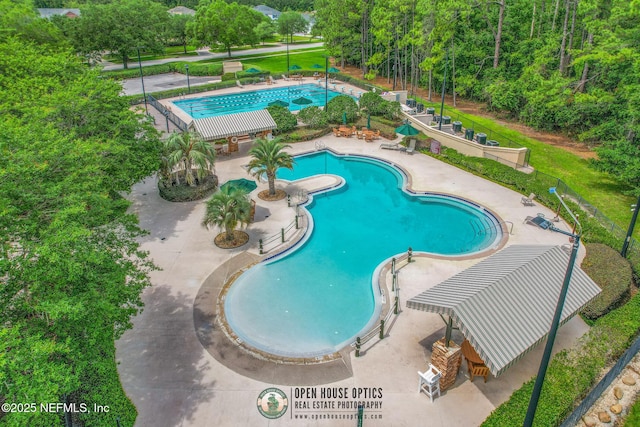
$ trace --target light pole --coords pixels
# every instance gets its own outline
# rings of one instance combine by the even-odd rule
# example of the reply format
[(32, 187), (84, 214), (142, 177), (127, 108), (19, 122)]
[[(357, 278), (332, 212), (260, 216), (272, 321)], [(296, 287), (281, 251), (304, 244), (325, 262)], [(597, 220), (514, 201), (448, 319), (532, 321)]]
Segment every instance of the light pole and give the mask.
[(289, 54), (289, 36), (287, 33), (286, 38), (287, 57), (287, 78), (291, 77), (290, 76), (290, 72), (289, 67), (290, 69)]
[(141, 62), (140, 52), (140, 48), (138, 46), (137, 49), (137, 53), (138, 57), (140, 74), (142, 87), (144, 103), (146, 113), (148, 116), (148, 109), (147, 105), (146, 94), (144, 85), (143, 72)]
[(438, 130), (442, 129), (443, 116), (444, 102), (445, 95), (446, 81), (447, 72), (448, 54), (448, 48), (446, 51), (446, 55), (444, 71), (443, 83), (441, 95), (441, 102), (440, 117)]
[(567, 235), (573, 238), (573, 244), (567, 269), (565, 273), (564, 280), (560, 293), (541, 362), (534, 386), (524, 422), (522, 427), (531, 427), (533, 423), (544, 379), (551, 356), (552, 350), (559, 325), (575, 262), (579, 246), (582, 230), (582, 228), (576, 217), (566, 205), (564, 201), (556, 191), (556, 187), (551, 187), (548, 192), (556, 195), (561, 203), (575, 222), (574, 230), (578, 233), (572, 233), (559, 229), (553, 225), (548, 228), (554, 231)]
[(325, 55), (325, 106), (324, 110), (326, 114), (327, 111), (328, 99), (328, 71), (329, 57)]
[(189, 70), (189, 65), (187, 64), (185, 64), (186, 75), (187, 79), (188, 90), (188, 94), (190, 94), (190, 87)]
[(636, 205), (631, 207), (635, 208), (628, 230), (621, 252), (622, 257), (626, 258), (627, 252), (632, 235), (638, 215), (640, 208), (640, 195), (636, 204)]

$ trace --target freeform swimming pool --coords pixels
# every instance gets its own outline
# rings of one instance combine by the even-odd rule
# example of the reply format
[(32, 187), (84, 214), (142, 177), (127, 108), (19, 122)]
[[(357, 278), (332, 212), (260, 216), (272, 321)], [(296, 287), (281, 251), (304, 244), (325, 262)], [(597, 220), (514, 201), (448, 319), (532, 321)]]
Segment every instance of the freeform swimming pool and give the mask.
[(280, 258), (254, 266), (240, 276), (228, 290), (224, 302), (226, 320), (235, 334), (252, 347), (276, 355), (288, 357), (313, 357), (335, 352), (372, 327), (377, 320), (381, 306), (380, 294), (373, 273), (378, 265), (393, 256), (406, 251), (410, 245), (414, 250), (446, 255), (470, 254), (495, 246), (502, 236), (496, 219), (477, 206), (455, 198), (430, 195), (411, 195), (402, 190), (404, 179), (402, 173), (393, 166), (366, 158), (350, 156), (336, 156), (328, 152), (296, 157), (295, 170), (279, 170), (277, 178), (291, 180), (319, 174), (330, 173), (343, 177), (347, 183), (340, 188), (316, 195), (307, 207), (313, 219), (313, 233), (304, 244)]
[[(230, 94), (173, 101), (173, 103), (194, 119), (265, 109), (270, 103), (278, 100), (287, 102), (290, 111), (296, 111), (309, 106), (325, 106), (325, 89), (314, 84), (304, 84), (295, 86), (285, 86), (277, 88), (258, 90), (247, 92), (241, 92)], [(298, 105), (291, 101), (303, 97), (311, 100), (312, 104)], [(327, 95), (329, 101), (342, 93), (329, 89)]]

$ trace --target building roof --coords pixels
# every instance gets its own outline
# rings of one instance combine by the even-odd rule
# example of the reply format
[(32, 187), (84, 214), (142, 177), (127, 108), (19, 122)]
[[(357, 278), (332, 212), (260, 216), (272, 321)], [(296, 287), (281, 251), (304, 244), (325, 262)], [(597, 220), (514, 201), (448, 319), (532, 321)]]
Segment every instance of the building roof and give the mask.
[(274, 120), (267, 110), (258, 110), (256, 111), (238, 113), (193, 120), (191, 124), (202, 136), (206, 140), (213, 140), (232, 136), (236, 136), (276, 129), (277, 126)]
[(37, 8), (41, 18), (49, 18), (56, 15), (77, 16), (81, 15), (80, 9), (74, 8)]
[[(469, 341), (493, 374), (497, 376), (546, 338), (549, 331), (568, 264), (569, 254), (559, 246), (514, 245), (507, 248), (456, 275), (410, 299), (407, 303), (407, 307), (451, 316), (465, 337)], [(561, 318), (561, 324), (567, 321), (602, 290), (580, 267), (574, 266)]]
[(182, 6), (177, 6), (173, 8), (168, 10), (168, 13), (174, 15), (195, 15), (196, 11), (192, 9)]
[(277, 19), (280, 16), (281, 12), (265, 5), (259, 5), (254, 7), (254, 10), (256, 10), (273, 19)]

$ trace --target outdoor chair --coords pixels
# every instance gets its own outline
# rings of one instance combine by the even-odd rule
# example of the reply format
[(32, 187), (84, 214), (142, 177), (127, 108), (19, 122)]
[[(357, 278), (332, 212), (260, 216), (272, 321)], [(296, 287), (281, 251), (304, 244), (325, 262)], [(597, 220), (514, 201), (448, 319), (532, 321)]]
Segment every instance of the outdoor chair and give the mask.
[(416, 142), (416, 140), (415, 139), (411, 139), (406, 150), (406, 153), (409, 154), (413, 154), (415, 150)]
[(485, 384), (490, 372), (488, 368), (475, 350), (471, 345), (469, 341), (465, 339), (461, 346), (461, 349), (466, 361), (471, 382), (475, 376), (483, 376)]
[(418, 393), (423, 392), (430, 397), (432, 403), (434, 399), (434, 394), (440, 395), (440, 387), (439, 382), (442, 375), (440, 371), (431, 364), (429, 364), (429, 369), (424, 373), (418, 371), (419, 379), (419, 384)]
[(524, 195), (521, 199), (521, 203), (525, 206), (534, 206), (533, 199), (537, 196), (533, 193), (531, 193), (528, 197), (524, 197)]
[(550, 228), (553, 225), (551, 221), (547, 220), (544, 216), (544, 214), (538, 214), (536, 217), (528, 216), (525, 218), (524, 223), (538, 227), (546, 230)]
[(340, 131), (336, 128), (333, 128), (333, 132), (334, 136), (338, 137), (342, 136)]
[(268, 76), (268, 78), (271, 83), (272, 84), (276, 84), (277, 82), (272, 76)]
[(398, 143), (382, 143), (380, 146), (381, 149), (400, 150), (405, 150), (406, 148), (400, 145), (400, 142), (396, 142)]
[(236, 80), (236, 85), (240, 88), (244, 88), (244, 87), (240, 82), (239, 80)]
[(285, 75), (283, 74), (282, 76), (285, 81), (289, 81), (289, 78)]

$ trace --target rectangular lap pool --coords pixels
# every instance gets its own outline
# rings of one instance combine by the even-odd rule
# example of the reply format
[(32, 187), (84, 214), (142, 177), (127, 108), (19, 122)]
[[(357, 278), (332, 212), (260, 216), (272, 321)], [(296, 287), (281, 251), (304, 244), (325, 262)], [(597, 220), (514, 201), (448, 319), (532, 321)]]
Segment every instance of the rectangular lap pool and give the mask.
[[(230, 94), (173, 101), (173, 103), (194, 119), (204, 118), (242, 112), (254, 111), (264, 109), (271, 103), (278, 101), (285, 102), (290, 111), (297, 111), (309, 106), (325, 107), (325, 89), (315, 84), (302, 84), (304, 85), (291, 86), (251, 91), (246, 91)], [(327, 95), (328, 101), (342, 93), (329, 89)], [(301, 97), (307, 100), (300, 104), (293, 101), (301, 102)], [(355, 99), (353, 95), (346, 93)]]

